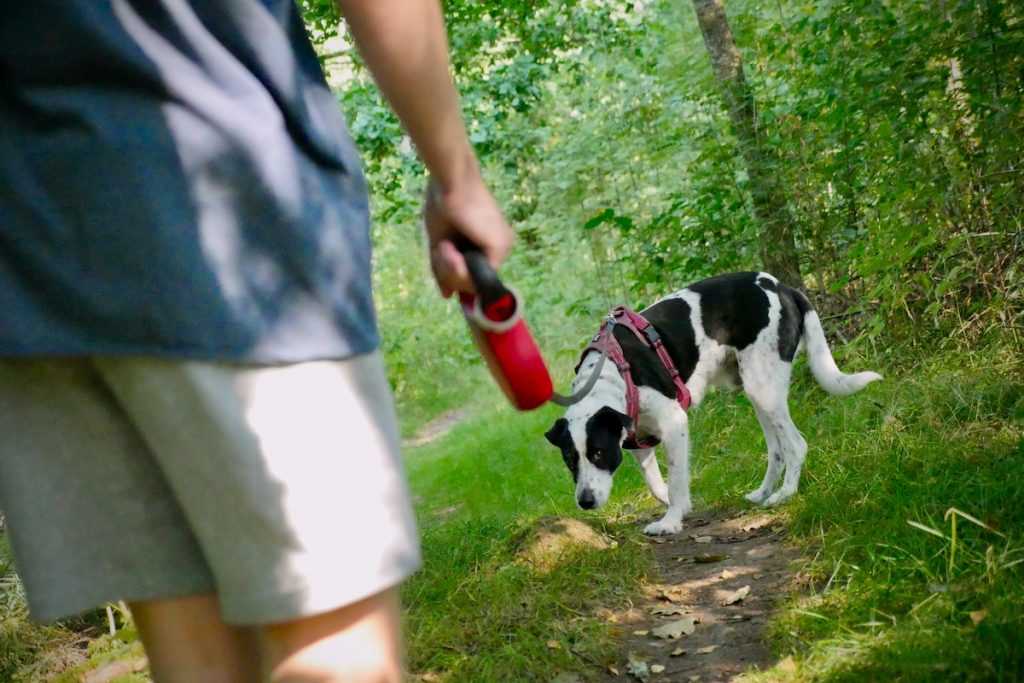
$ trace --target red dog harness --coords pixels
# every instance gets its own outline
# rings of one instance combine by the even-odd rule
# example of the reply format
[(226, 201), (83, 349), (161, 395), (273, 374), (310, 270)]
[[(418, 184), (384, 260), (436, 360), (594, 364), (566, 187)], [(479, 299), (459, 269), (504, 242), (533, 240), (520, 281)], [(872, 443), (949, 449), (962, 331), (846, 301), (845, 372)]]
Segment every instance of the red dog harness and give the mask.
[(636, 433), (639, 410), (639, 391), (633, 380), (630, 365), (626, 359), (620, 344), (613, 334), (613, 328), (617, 325), (621, 325), (628, 329), (646, 346), (654, 350), (674, 383), (676, 390), (676, 399), (684, 411), (689, 409), (692, 401), (690, 393), (665, 347), (657, 331), (644, 317), (624, 306), (618, 306), (612, 310), (608, 317), (582, 354), (580, 364), (587, 353), (595, 350), (606, 355), (615, 363), (626, 385), (626, 406), (627, 414), (632, 423), (623, 446), (628, 449), (639, 449), (653, 447), (659, 443), (658, 438), (652, 436), (640, 442)]

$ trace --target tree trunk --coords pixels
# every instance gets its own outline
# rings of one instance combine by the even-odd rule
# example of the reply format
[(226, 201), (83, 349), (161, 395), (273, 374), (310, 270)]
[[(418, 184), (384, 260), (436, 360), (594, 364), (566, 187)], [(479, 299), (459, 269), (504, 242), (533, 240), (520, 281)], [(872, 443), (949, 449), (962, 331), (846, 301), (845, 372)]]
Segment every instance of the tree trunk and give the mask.
[(757, 136), (758, 125), (752, 93), (745, 79), (741, 57), (729, 27), (722, 0), (693, 0), (698, 20), (712, 63), (748, 173), (755, 216), (760, 225), (760, 253), (766, 269), (785, 283), (798, 288), (803, 287), (794, 235), (794, 220), (781, 187)]

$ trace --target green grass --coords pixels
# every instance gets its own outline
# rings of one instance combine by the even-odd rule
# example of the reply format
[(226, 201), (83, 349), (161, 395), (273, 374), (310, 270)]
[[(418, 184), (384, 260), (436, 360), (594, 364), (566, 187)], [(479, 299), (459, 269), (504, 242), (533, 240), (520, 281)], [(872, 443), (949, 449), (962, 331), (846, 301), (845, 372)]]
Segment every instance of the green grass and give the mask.
[[(941, 356), (887, 373), (887, 379), (852, 397), (830, 398), (815, 386), (801, 362), (792, 392), (792, 412), (811, 446), (799, 494), (783, 508), (792, 541), (806, 550), (796, 592), (784, 599), (771, 627), (771, 640), (780, 657), (793, 656), (796, 672), (778, 669), (753, 676), (757, 680), (865, 681), (1024, 680), (1024, 478), (1024, 384), (1019, 359), (992, 351)], [(657, 508), (646, 493), (637, 468), (628, 461), (618, 473), (610, 505), (595, 514), (575, 509), (569, 474), (542, 434), (560, 411), (552, 408), (521, 415), (504, 406), (495, 389), (480, 383), (468, 405), (470, 416), (442, 439), (405, 454), (423, 537), (425, 567), (404, 589), (410, 664), (415, 671), (440, 673), (445, 681), (550, 681), (559, 671), (584, 671), (616, 660), (615, 631), (596, 612), (629, 606), (651, 568), (649, 546), (639, 538), (641, 525)], [(699, 507), (748, 508), (741, 496), (759, 482), (764, 468), (764, 439), (744, 396), (713, 393), (693, 416), (694, 492)], [(32, 680), (49, 645), (66, 642), (69, 629), (33, 627), (25, 623), (23, 604), (8, 579), (2, 594), (7, 607), (0, 631), (0, 680)], [(536, 566), (521, 557), (536, 527), (552, 516), (579, 517), (615, 543), (609, 549), (576, 548), (548, 566)], [(130, 644), (116, 638), (93, 645), (91, 665), (130, 653)], [(839, 364), (852, 369), (873, 367), (873, 362), (848, 357)], [(417, 423), (432, 412), (430, 406), (418, 407)], [(0, 544), (0, 566), (7, 550)]]
[[(798, 673), (773, 671), (759, 677), (783, 680), (1016, 680), (1024, 678), (1024, 626), (1019, 608), (1024, 599), (1024, 461), (1024, 385), (1017, 360), (991, 353), (949, 355), (907, 368), (853, 397), (829, 397), (816, 387), (801, 363), (792, 392), (793, 415), (811, 445), (800, 494), (784, 507), (793, 541), (805, 548), (808, 559), (799, 574), (801, 590), (786, 600), (772, 627), (772, 641), (780, 656), (794, 655)], [(409, 469), (423, 527), (427, 567), (407, 588), (411, 659), (415, 669), (448, 672), (454, 681), (549, 680), (556, 672), (606, 662), (612, 632), (593, 617), (596, 605), (621, 606), (633, 596), (651, 558), (637, 541), (638, 520), (653, 511), (635, 467), (626, 464), (617, 476), (611, 506), (595, 515), (574, 510), (565, 466), (541, 436), (558, 410), (522, 415), (487, 404), (443, 440), (408, 454)], [(694, 491), (698, 506), (749, 508), (741, 496), (759, 483), (765, 461), (763, 439), (752, 410), (742, 394), (713, 394), (693, 417)], [(551, 514), (582, 517), (621, 541), (616, 551), (582, 553), (548, 575), (538, 574), (514, 559), (523, 530)], [(971, 515), (988, 529), (958, 517), (955, 549), (945, 514), (951, 507)], [(584, 656), (545, 647), (551, 637), (576, 647)], [(871, 362), (849, 357), (842, 366), (871, 367)]]
[[(801, 665), (799, 679), (837, 681), (888, 680), (1019, 680), (1024, 678), (1024, 624), (1019, 607), (1024, 601), (1024, 389), (1019, 360), (986, 353), (972, 357), (959, 354), (938, 358), (849, 398), (827, 398), (811, 387), (805, 372), (794, 392), (794, 418), (811, 447), (799, 495), (785, 507), (793, 539), (804, 545), (813, 560), (802, 570), (809, 594), (791, 600), (773, 626), (774, 639), (781, 653), (794, 653)], [(696, 488), (718, 504), (734, 504), (753, 481), (751, 474), (760, 458), (755, 424), (740, 400), (718, 402), (699, 418)], [(731, 442), (735, 451), (727, 458), (715, 456)], [(967, 512), (985, 527), (947, 510)], [(970, 614), (984, 618), (976, 625)]]
[[(618, 608), (626, 607), (653, 560), (639, 533), (638, 519), (654, 510), (636, 468), (626, 468), (617, 484), (616, 501), (600, 514), (583, 514), (575, 508), (570, 477), (557, 452), (543, 439), (543, 432), (558, 413), (548, 409), (520, 416), (500, 404), (486, 405), (439, 442), (408, 452), (407, 461), (423, 534), (425, 567), (405, 588), (410, 659), (414, 671), (445, 672), (451, 681), (550, 680), (555, 672), (614, 662), (613, 634), (594, 614), (599, 607)], [(579, 516), (618, 545), (607, 549), (578, 548), (565, 553), (552, 567), (523, 561), (521, 552), (531, 539), (533, 530), (551, 516)], [(551, 640), (559, 641), (561, 648), (548, 647)]]

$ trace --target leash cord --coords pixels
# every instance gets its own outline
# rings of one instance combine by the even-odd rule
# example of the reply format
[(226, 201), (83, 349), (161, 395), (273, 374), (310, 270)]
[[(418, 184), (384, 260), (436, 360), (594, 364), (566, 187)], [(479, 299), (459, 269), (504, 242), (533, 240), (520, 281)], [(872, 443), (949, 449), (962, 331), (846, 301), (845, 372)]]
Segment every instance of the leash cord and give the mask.
[(550, 400), (557, 405), (564, 407), (568, 407), (577, 403), (587, 396), (593, 389), (597, 381), (600, 376), (608, 356), (606, 350), (600, 352), (600, 358), (585, 385), (578, 391), (567, 396), (554, 392)]

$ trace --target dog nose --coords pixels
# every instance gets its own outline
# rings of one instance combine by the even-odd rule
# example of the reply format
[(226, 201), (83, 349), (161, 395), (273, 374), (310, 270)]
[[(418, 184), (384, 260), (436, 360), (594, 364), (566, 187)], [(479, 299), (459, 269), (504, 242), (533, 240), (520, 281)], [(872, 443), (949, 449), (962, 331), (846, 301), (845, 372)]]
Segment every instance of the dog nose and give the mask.
[(596, 501), (592, 491), (586, 490), (579, 495), (578, 502), (579, 506), (583, 509), (593, 509), (596, 505)]

